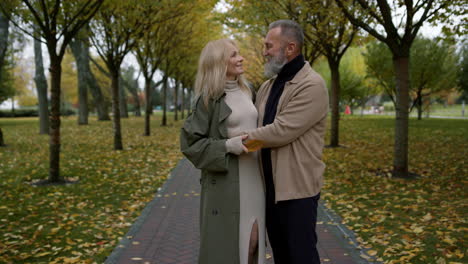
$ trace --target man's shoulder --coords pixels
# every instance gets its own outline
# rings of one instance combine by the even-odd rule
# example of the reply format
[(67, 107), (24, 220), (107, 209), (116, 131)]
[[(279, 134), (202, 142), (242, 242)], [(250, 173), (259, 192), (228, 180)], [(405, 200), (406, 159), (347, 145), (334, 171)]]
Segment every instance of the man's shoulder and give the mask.
[(324, 86), (325, 88), (325, 82), (321, 75), (318, 73), (306, 62), (304, 66), (298, 73), (292, 81), (292, 82), (297, 84), (299, 86), (307, 85), (316, 86)]

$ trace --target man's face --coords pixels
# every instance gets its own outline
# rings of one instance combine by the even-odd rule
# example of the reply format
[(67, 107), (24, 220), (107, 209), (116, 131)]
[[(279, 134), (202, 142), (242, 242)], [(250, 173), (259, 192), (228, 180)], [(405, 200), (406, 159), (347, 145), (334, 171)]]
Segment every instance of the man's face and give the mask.
[(284, 65), (287, 63), (285, 42), (282, 38), (280, 33), (282, 28), (278, 27), (270, 30), (265, 38), (264, 45), (265, 43), (265, 49), (263, 54), (266, 58), (267, 61), (264, 66), (265, 70), (265, 75), (269, 78), (279, 73)]

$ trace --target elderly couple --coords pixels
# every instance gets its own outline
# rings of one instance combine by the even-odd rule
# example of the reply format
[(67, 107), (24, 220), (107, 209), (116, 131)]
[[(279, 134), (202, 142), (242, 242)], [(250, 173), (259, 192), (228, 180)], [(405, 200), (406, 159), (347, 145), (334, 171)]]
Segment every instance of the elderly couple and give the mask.
[[(328, 94), (324, 81), (311, 67), (302, 55), (303, 31), (297, 23), (289, 20), (281, 20), (271, 23), (264, 42), (265, 46), (264, 55), (267, 59), (264, 72), (270, 79), (260, 86), (256, 97), (243, 77), (242, 58), (234, 42), (228, 39), (211, 41), (204, 48), (200, 56), (195, 85), (197, 97), (193, 113), (186, 120), (181, 131), (181, 148), (183, 153), (201, 172), (200, 237), (199, 264), (236, 264), (265, 263), (266, 230), (276, 264), (303, 264), (320, 263), (316, 247), (317, 241), (316, 230), (317, 207), (323, 180), (325, 164), (321, 162), (328, 107)], [(261, 145), (261, 151), (254, 151), (250, 144)]]

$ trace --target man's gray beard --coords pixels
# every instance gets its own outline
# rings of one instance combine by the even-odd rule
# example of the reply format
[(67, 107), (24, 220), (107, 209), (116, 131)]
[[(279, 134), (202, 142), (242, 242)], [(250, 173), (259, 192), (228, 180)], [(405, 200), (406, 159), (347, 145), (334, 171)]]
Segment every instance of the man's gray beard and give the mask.
[(276, 57), (272, 57), (270, 61), (266, 62), (264, 66), (264, 75), (268, 78), (270, 78), (279, 73), (283, 67), (287, 62), (287, 59), (284, 53), (284, 51), (281, 51), (279, 56)]

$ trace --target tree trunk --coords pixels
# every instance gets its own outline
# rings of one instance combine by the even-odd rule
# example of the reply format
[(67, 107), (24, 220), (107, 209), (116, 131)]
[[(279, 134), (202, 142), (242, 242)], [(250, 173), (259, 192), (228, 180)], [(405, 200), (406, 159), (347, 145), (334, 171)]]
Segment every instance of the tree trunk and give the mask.
[(186, 100), (185, 95), (185, 88), (182, 84), (181, 95), (181, 100), (182, 98), (181, 105), (181, 118), (184, 119), (185, 117), (185, 98)]
[(178, 90), (179, 84), (180, 83), (176, 82), (174, 88), (174, 120), (177, 121), (178, 121)]
[(47, 95), (48, 91), (48, 86), (46, 77), (44, 71), (42, 52), (41, 44), (38, 40), (34, 40), (35, 69), (35, 74), (34, 79), (38, 96), (39, 109), (39, 119), (40, 127), (39, 134), (49, 134), (49, 107)]
[(422, 120), (423, 104), (422, 98), (422, 94), (421, 89), (419, 92), (418, 90), (417, 97), (418, 95), (417, 101), (418, 99), (417, 104), (418, 116), (418, 120)]
[(126, 92), (123, 84), (121, 80), (122, 77), (119, 76), (119, 87), (118, 85), (119, 93), (119, 98), (120, 110), (120, 114), (121, 118), (127, 118), (129, 117), (128, 113), (127, 102)]
[(164, 76), (163, 87), (163, 96), (162, 101), (163, 109), (163, 113), (161, 126), (166, 126), (167, 124), (166, 107), (167, 109), (167, 78), (168, 77)]
[(393, 62), (394, 69), (396, 76), (396, 100), (395, 109), (396, 113), (395, 132), (394, 159), (394, 176), (404, 178), (409, 177), (408, 170), (408, 122), (409, 100), (409, 87), (410, 83), (409, 76), (409, 56), (402, 56), (398, 57), (394, 57)]
[(141, 106), (140, 101), (138, 95), (138, 93), (134, 94), (132, 92), (133, 99), (134, 97), (135, 107), (134, 105), (135, 109), (135, 116), (140, 117), (141, 117), (142, 113), (141, 115)]
[[(106, 121), (110, 120), (110, 118), (107, 104), (102, 93), (101, 87), (99, 85), (96, 79), (89, 66), (89, 57), (88, 59), (88, 63), (86, 63), (87, 71), (87, 82), (94, 100), (94, 104), (95, 104), (99, 122), (100, 121)], [(89, 55), (89, 51), (86, 53), (88, 53), (87, 58)]]
[(145, 77), (145, 98), (146, 102), (145, 111), (145, 130), (144, 135), (146, 136), (150, 136), (150, 123), (152, 111), (152, 102), (151, 93), (152, 89), (151, 84), (151, 79)]
[(6, 146), (4, 142), (3, 132), (1, 128), (0, 129), (0, 147), (5, 147)]
[(119, 78), (120, 74), (119, 73), (119, 69), (115, 67), (115, 68), (110, 69), (111, 79), (112, 104), (113, 120), (114, 143), (114, 150), (122, 150), (123, 148), (121, 130), (120, 105)]
[[(51, 83), (51, 101), (50, 124), (50, 143), (49, 147), (50, 151), (49, 162), (50, 166), (49, 171), (49, 182), (60, 182), (62, 181), (59, 170), (60, 166), (60, 148), (61, 146), (60, 129), (61, 122), (60, 117), (61, 91), (60, 87), (61, 79), (61, 61), (56, 55), (49, 51), (50, 61)], [(55, 47), (48, 49), (55, 52)]]
[(128, 87), (128, 90), (131, 94), (133, 98), (134, 104), (134, 110), (135, 116), (141, 117), (141, 107), (140, 100), (138, 94), (139, 89), (138, 84), (138, 79), (135, 79), (130, 82), (127, 83), (132, 87)]
[(191, 114), (192, 112), (192, 89), (188, 89), (188, 114)]
[[(73, 42), (71, 42), (70, 46), (74, 55), (77, 65), (78, 73), (79, 75), (81, 70), (85, 78), (86, 85), (91, 93), (93, 100), (93, 104), (95, 105), (98, 119), (100, 121), (105, 121), (110, 119), (107, 103), (106, 103), (100, 87), (91, 69), (90, 64), (89, 50), (88, 39), (84, 39), (80, 36), (79, 38), (75, 38)], [(80, 60), (77, 58), (76, 54), (80, 54)]]
[(331, 127), (330, 143), (330, 147), (339, 147), (339, 124), (340, 114), (339, 110), (340, 88), (339, 60), (338, 62), (329, 59), (328, 61), (331, 73), (331, 106), (332, 110)]
[(0, 12), (0, 84), (2, 81), (2, 76), (1, 76), (3, 65), (4, 67), (4, 62), (8, 45), (9, 29), (9, 20), (4, 16), (2, 12)]
[(70, 42), (70, 47), (75, 58), (76, 63), (77, 67), (78, 81), (78, 125), (84, 125), (88, 124), (88, 117), (89, 113), (88, 106), (88, 89), (86, 71), (85, 64), (87, 60), (83, 57), (88, 56), (83, 49), (82, 43), (76, 39)]

